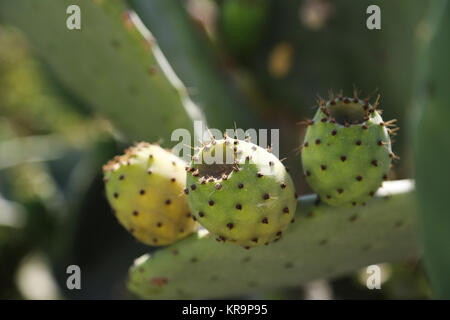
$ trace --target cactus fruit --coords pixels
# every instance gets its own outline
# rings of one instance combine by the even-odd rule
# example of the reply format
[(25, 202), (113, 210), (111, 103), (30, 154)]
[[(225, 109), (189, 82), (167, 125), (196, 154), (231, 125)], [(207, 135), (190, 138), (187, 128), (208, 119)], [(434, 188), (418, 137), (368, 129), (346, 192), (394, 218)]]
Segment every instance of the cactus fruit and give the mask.
[(186, 197), (183, 191), (185, 186), (186, 176), (184, 170), (185, 162), (160, 146), (141, 142), (126, 150), (124, 155), (115, 157), (103, 167), (107, 198), (113, 209), (114, 213), (121, 224), (140, 241), (148, 245), (157, 246), (170, 244), (188, 235), (195, 230), (196, 224), (191, 218)]
[(391, 150), (390, 134), (394, 134), (397, 129), (390, 129), (395, 120), (383, 122), (380, 110), (377, 110), (378, 98), (373, 106), (369, 104), (368, 99), (360, 100), (355, 92), (354, 98), (345, 98), (340, 95), (335, 99), (331, 94), (330, 101), (319, 100), (319, 107), (313, 119), (307, 122), (308, 126), (302, 148), (302, 156), (303, 170), (308, 182), (318, 195), (320, 199), (331, 205), (338, 206), (354, 206), (362, 204), (373, 196), (384, 180), (386, 180), (392, 159), (396, 157)]
[(277, 157), (264, 149), (250, 142), (226, 137), (221, 140), (213, 140), (202, 147), (194, 157), (188, 170), (187, 181), (187, 189), (189, 205), (196, 220), (217, 237), (218, 241), (228, 242), (248, 248), (276, 241), (281, 237), (282, 233), (293, 220), (297, 202), (293, 182), (285, 167)]

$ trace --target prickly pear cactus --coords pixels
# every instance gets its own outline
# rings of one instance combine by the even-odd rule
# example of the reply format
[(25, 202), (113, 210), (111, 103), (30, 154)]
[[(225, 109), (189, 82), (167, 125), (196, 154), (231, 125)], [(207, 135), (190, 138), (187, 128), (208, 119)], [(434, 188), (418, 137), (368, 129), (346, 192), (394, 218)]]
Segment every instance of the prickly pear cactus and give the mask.
[(317, 192), (320, 199), (331, 205), (340, 206), (354, 206), (362, 204), (373, 196), (382, 183), (382, 181), (387, 179), (391, 161), (395, 156), (391, 149), (390, 133), (394, 133), (395, 129), (390, 129), (395, 119), (385, 123), (381, 116), (381, 111), (377, 110), (378, 98), (373, 106), (369, 104), (368, 99), (360, 100), (355, 93), (355, 98), (345, 98), (341, 96), (335, 98), (331, 96), (329, 101), (320, 101), (318, 110), (312, 120), (307, 121), (308, 126), (302, 148), (302, 160), (304, 173), (309, 184)]
[(123, 226), (140, 241), (149, 245), (158, 246), (170, 244), (190, 234), (196, 228), (196, 223), (192, 220), (184, 190), (186, 178), (184, 170), (186, 165), (184, 161), (159, 146), (145, 143), (140, 143), (126, 150), (124, 155), (116, 157), (104, 166), (104, 179), (106, 187), (106, 195), (115, 215)]
[(277, 157), (264, 149), (249, 142), (226, 137), (222, 140), (214, 140), (203, 147), (193, 159), (191, 165), (188, 169), (186, 190), (190, 206), (195, 219), (213, 234), (217, 240), (236, 244), (248, 248), (276, 241), (281, 238), (283, 232), (293, 220), (297, 202), (293, 182), (285, 167)]

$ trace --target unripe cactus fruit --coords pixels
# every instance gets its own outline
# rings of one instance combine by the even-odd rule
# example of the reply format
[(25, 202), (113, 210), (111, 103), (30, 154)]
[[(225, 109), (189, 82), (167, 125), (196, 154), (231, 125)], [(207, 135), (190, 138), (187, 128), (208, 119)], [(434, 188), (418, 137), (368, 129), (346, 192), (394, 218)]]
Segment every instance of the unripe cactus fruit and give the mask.
[(313, 119), (307, 122), (308, 126), (302, 148), (302, 161), (304, 173), (311, 188), (319, 195), (320, 199), (331, 205), (340, 206), (354, 206), (362, 204), (373, 196), (387, 176), (392, 160), (396, 156), (392, 153), (390, 135), (397, 129), (389, 129), (395, 120), (384, 122), (377, 108), (378, 98), (372, 107), (367, 100), (360, 100), (355, 93), (355, 98), (345, 98), (341, 96), (333, 98), (326, 102), (322, 100)]
[(148, 245), (159, 246), (170, 244), (190, 234), (196, 228), (196, 223), (192, 220), (186, 196), (183, 191), (185, 187), (186, 176), (185, 171), (186, 162), (159, 146), (146, 143), (139, 143), (127, 150), (123, 156), (117, 156), (103, 167), (107, 198), (119, 222), (138, 240)]
[(250, 142), (228, 138), (221, 140), (214, 140), (200, 149), (193, 159), (187, 175), (188, 199), (191, 210), (196, 220), (217, 237), (216, 240), (236, 244), (248, 248), (276, 241), (281, 237), (283, 232), (293, 220), (297, 202), (293, 182), (285, 167), (277, 157), (264, 149)]

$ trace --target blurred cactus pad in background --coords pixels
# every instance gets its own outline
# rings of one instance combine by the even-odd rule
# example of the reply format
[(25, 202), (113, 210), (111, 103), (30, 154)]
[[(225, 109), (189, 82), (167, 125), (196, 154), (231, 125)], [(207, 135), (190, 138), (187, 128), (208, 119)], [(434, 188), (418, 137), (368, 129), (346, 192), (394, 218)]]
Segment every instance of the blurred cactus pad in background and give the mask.
[[(0, 0), (0, 299), (370, 299), (450, 299), (450, 214), (446, 199), (450, 184), (450, 130), (447, 122), (450, 104), (450, 4), (445, 0), (396, 1), (266, 0)], [(272, 135), (272, 148), (245, 135), (233, 137), (234, 128), (279, 130), (279, 142)], [(233, 161), (228, 165), (198, 165), (195, 160), (222, 150), (230, 150)], [(68, 267), (75, 265), (81, 269), (81, 290), (67, 288)], [(367, 289), (370, 265), (378, 265), (381, 271), (381, 290)], [(366, 11), (371, 4), (380, 7), (380, 29), (369, 29), (365, 23), (373, 13)], [(190, 134), (188, 154), (179, 159), (179, 128)], [(208, 128), (231, 134), (204, 138), (194, 128), (200, 121)], [(76, 12), (67, 9), (72, 5), (79, 7), (80, 29), (68, 27)]]

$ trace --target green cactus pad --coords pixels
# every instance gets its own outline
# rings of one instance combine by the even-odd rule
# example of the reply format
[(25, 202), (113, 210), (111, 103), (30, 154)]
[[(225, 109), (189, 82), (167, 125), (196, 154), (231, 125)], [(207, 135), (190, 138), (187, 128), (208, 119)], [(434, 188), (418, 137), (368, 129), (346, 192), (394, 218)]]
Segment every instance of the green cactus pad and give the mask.
[(261, 246), (247, 251), (230, 244), (217, 243), (211, 235), (199, 232), (171, 246), (137, 259), (130, 271), (128, 288), (140, 298), (149, 299), (191, 299), (237, 297), (250, 294), (260, 294), (256, 298), (261, 298), (261, 294), (284, 288), (296, 288), (310, 281), (323, 278), (332, 279), (375, 263), (400, 261), (406, 259), (415, 259), (421, 252), (417, 237), (416, 194), (412, 192), (413, 186), (410, 180), (386, 182), (373, 200), (364, 207), (338, 208), (315, 202), (315, 195), (300, 196), (295, 217), (296, 221), (285, 233), (282, 239), (276, 243), (268, 246)]
[(196, 223), (192, 220), (184, 191), (186, 176), (184, 171), (185, 165), (184, 161), (159, 146), (145, 143), (139, 143), (133, 147), (129, 148), (124, 155), (116, 157), (103, 167), (106, 187), (106, 196), (112, 207), (114, 213), (121, 224), (140, 241), (146, 244), (154, 246), (166, 245), (176, 241), (190, 234), (196, 228)]
[(215, 140), (204, 146), (194, 158), (188, 171), (187, 180), (189, 205), (196, 220), (217, 237), (217, 240), (236, 244), (248, 248), (276, 241), (281, 238), (283, 232), (293, 220), (297, 202), (293, 182), (286, 169), (278, 158), (266, 150), (247, 141), (228, 138), (222, 140)]
[(376, 109), (377, 102), (372, 106), (365, 99), (338, 97), (327, 102), (322, 101), (313, 119), (307, 122), (308, 126), (302, 148), (302, 161), (304, 173), (309, 184), (322, 200), (331, 205), (338, 206), (354, 206), (363, 204), (373, 196), (382, 183), (387, 178), (392, 159), (396, 156), (391, 152), (390, 127), (393, 121), (383, 122), (380, 111)]

